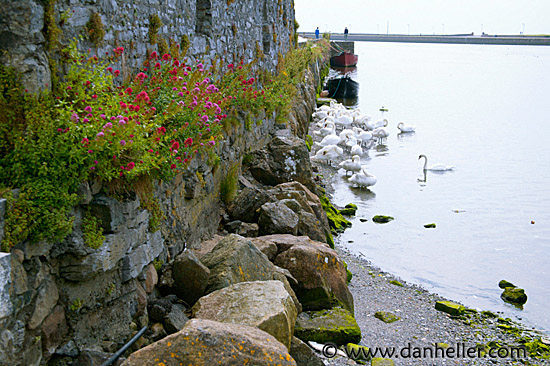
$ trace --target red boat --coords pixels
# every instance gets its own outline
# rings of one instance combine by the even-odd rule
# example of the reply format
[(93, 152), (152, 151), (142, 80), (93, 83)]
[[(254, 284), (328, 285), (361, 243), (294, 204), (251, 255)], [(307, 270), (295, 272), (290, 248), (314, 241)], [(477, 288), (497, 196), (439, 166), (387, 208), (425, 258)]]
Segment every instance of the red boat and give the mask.
[(331, 57), (330, 60), (330, 65), (333, 66), (347, 67), (356, 65), (358, 61), (358, 56), (354, 54), (347, 52), (342, 52), (339, 54)]

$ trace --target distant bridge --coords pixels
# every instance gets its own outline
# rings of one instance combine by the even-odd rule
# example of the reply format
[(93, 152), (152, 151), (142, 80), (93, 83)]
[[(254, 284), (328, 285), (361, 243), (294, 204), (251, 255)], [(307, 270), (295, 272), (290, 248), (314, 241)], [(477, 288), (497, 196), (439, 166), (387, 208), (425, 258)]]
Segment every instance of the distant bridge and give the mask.
[[(459, 44), (484, 44), (507, 45), (532, 45), (530, 46), (541, 45), (546, 46), (550, 45), (550, 35), (532, 36), (534, 35), (490, 35), (486, 34), (480, 35), (467, 34), (449, 35), (412, 35), (390, 34), (378, 34), (356, 33), (349, 33), (346, 39), (343, 33), (330, 33), (330, 39), (333, 41), (340, 41), (344, 40), (351, 41), (391, 42), (420, 43), (436, 43)], [(300, 35), (304, 37), (313, 38), (316, 36), (313, 32), (301, 32)]]

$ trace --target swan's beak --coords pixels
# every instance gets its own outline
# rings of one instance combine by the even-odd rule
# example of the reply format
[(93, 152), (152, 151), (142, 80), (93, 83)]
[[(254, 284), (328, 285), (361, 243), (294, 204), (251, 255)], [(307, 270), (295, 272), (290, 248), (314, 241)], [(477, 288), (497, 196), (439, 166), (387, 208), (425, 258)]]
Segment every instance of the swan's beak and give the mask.
[(420, 159), (422, 157), (420, 156), (417, 158)]

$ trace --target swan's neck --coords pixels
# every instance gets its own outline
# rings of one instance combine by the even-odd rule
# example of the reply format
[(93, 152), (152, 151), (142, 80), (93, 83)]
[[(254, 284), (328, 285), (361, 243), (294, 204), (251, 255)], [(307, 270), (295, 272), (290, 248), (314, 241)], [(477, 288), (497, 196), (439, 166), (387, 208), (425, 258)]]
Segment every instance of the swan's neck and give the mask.
[(423, 167), (423, 170), (427, 170), (427, 157), (425, 156), (422, 157), (425, 159), (425, 162)]

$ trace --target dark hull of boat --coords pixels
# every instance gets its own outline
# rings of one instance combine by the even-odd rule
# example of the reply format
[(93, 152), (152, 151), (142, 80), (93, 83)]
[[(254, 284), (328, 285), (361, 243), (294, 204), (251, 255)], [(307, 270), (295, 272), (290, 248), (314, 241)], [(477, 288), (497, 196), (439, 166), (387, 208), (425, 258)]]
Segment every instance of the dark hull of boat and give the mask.
[(329, 97), (334, 98), (340, 99), (345, 98), (357, 98), (359, 90), (359, 84), (355, 81), (348, 77), (343, 77), (339, 78), (331, 79), (327, 81), (327, 88), (329, 92)]
[(334, 56), (330, 58), (330, 66), (348, 67), (357, 65), (358, 60), (358, 56), (354, 54), (346, 52), (343, 52), (338, 55)]

